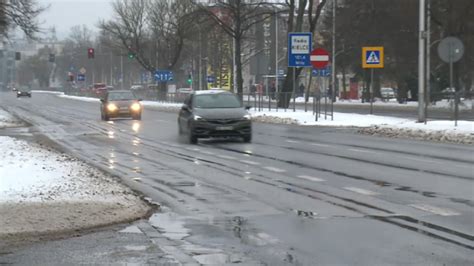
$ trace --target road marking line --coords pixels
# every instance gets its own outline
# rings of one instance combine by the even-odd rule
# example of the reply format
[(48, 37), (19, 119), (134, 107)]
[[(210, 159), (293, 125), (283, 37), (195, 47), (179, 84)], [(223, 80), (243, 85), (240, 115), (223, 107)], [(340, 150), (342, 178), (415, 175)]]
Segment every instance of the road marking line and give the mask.
[(445, 216), (453, 216), (460, 215), (460, 213), (452, 210), (438, 207), (429, 205), (427, 204), (410, 204), (409, 206), (414, 208), (422, 210), (428, 212), (438, 215)]
[(351, 151), (363, 153), (375, 153), (375, 152), (367, 150), (363, 150), (359, 149), (350, 148), (347, 150)]
[(209, 151), (201, 150), (200, 152), (204, 154), (211, 155), (215, 155), (215, 153)]
[(290, 140), (286, 140), (287, 143), (302, 143), (300, 141)]
[(263, 167), (264, 169), (275, 172), (280, 173), (286, 172), (286, 170), (274, 167), (268, 166), (267, 167)]
[(255, 165), (260, 165), (260, 163), (252, 161), (244, 160), (238, 160), (241, 162), (246, 164)]
[(330, 146), (326, 144), (312, 143), (310, 144), (313, 146), (328, 147)]
[(237, 158), (231, 156), (223, 155), (218, 155), (216, 156), (223, 159), (234, 160)]
[(435, 161), (423, 159), (415, 157), (408, 157), (408, 159), (414, 160), (422, 162), (431, 163), (435, 163)]
[(380, 195), (380, 193), (374, 192), (369, 190), (361, 189), (363, 188), (351, 187), (344, 187), (345, 190), (348, 190), (357, 193), (365, 195), (370, 196)]
[(297, 177), (303, 179), (304, 179), (316, 182), (323, 182), (327, 180), (325, 180), (320, 178), (309, 176), (304, 175), (300, 175), (300, 176)]
[(197, 148), (186, 148), (187, 150), (194, 151), (199, 151), (199, 149)]

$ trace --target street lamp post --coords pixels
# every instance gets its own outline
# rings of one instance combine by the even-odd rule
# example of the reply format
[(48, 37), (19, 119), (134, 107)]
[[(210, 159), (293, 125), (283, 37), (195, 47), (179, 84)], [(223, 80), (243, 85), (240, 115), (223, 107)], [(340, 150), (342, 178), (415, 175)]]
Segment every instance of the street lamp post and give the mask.
[(425, 95), (424, 91), (425, 89), (425, 50), (425, 33), (426, 35), (425, 26), (425, 0), (419, 0), (419, 42), (418, 75), (418, 122), (424, 122), (426, 118), (424, 103), (424, 99)]

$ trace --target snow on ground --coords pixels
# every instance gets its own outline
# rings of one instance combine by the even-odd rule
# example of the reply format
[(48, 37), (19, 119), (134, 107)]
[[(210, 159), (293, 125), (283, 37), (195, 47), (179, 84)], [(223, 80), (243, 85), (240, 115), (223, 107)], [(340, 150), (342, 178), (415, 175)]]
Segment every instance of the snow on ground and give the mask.
[(47, 234), (62, 233), (132, 220), (143, 217), (149, 211), (149, 207), (127, 187), (99, 171), (72, 157), (52, 150), (44, 146), (5, 136), (0, 136), (0, 239), (23, 237)]
[(263, 111), (259, 112), (255, 111), (251, 111), (252, 117), (256, 120), (268, 120), (270, 123), (273, 116), (276, 120), (287, 119), (285, 120), (292, 124), (307, 125), (333, 126), (356, 127), (385, 126), (426, 130), (449, 130), (461, 133), (474, 133), (474, 122), (468, 121), (458, 121), (458, 127), (454, 127), (454, 121), (429, 121), (426, 125), (422, 123), (417, 123), (411, 119), (383, 116), (346, 113), (334, 113), (334, 120), (331, 120), (330, 112), (328, 112), (327, 120), (324, 119), (324, 111), (320, 116), (317, 122), (311, 111), (306, 112), (298, 110), (294, 113), (291, 109), (286, 111), (281, 110), (277, 111), (273, 110), (274, 111)]
[(124, 195), (128, 197), (130, 191), (112, 180), (104, 177), (100, 172), (65, 154), (60, 154), (45, 148), (40, 147), (29, 143), (25, 141), (4, 136), (0, 136), (0, 142), (2, 144), (0, 148), (0, 202), (37, 201), (63, 200), (72, 201), (78, 201), (82, 200), (95, 201), (117, 202), (121, 201)]
[(11, 115), (7, 112), (1, 109), (0, 110), (0, 128), (13, 127), (17, 127), (22, 125), (22, 123), (16, 119)]
[(58, 94), (58, 96), (62, 98), (66, 98), (75, 100), (79, 100), (89, 102), (100, 102), (100, 99), (98, 98), (87, 97), (79, 96), (75, 96), (62, 94)]
[(56, 91), (52, 91), (36, 90), (32, 90), (32, 93), (46, 93), (53, 94), (62, 95), (65, 93), (63, 92)]

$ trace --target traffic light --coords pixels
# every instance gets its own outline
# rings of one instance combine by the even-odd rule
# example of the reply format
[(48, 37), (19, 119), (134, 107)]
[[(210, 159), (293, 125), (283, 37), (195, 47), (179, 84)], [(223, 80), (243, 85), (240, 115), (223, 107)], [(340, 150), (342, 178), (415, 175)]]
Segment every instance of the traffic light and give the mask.
[(49, 54), (49, 62), (54, 63), (55, 61), (55, 54)]
[(15, 52), (15, 60), (17, 61), (21, 60), (21, 52)]
[(87, 53), (88, 53), (88, 57), (89, 59), (93, 59), (95, 56), (95, 52), (94, 48), (88, 48)]
[(192, 74), (188, 74), (187, 84), (188, 82), (188, 84), (192, 84)]
[(134, 59), (135, 57), (135, 53), (134, 53), (131, 51), (129, 51), (128, 54), (128, 58), (130, 59)]

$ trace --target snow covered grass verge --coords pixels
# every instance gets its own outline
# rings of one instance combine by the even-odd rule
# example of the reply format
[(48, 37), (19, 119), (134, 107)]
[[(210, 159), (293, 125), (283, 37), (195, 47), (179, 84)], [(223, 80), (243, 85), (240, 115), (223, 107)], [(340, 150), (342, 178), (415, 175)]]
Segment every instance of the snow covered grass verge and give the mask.
[(152, 108), (156, 110), (167, 112), (179, 112), (183, 104), (181, 103), (166, 103), (151, 101), (142, 101), (143, 106)]
[(9, 137), (0, 136), (0, 239), (19, 238), (68, 232), (116, 223), (134, 220), (144, 216), (149, 212), (150, 207), (145, 203), (131, 190), (110, 177), (78, 160), (65, 154), (61, 154), (46, 147)]
[(79, 96), (75, 96), (62, 94), (58, 94), (58, 96), (62, 98), (66, 98), (70, 99), (83, 101), (90, 102), (100, 102), (100, 99), (98, 98), (87, 97)]
[[(407, 128), (400, 125), (390, 126), (372, 126), (367, 128), (363, 128), (358, 131), (360, 133), (376, 136), (382, 136), (396, 138), (408, 138), (413, 139), (434, 141), (454, 143), (471, 145), (474, 144), (474, 132), (473, 134), (474, 127), (471, 122), (465, 121), (458, 121), (459, 125), (459, 128), (449, 129), (432, 129), (438, 127), (437, 122), (448, 122), (452, 125), (453, 121), (432, 121), (434, 127), (433, 126), (428, 129), (423, 128), (424, 124), (410, 125)], [(466, 129), (471, 128), (471, 133)], [(444, 128), (450, 128), (448, 126)]]
[(23, 125), (23, 123), (14, 118), (12, 115), (5, 111), (1, 109), (0, 110), (0, 129), (10, 127), (18, 127)]
[(458, 121), (458, 125), (456, 128), (453, 121), (429, 121), (426, 125), (422, 123), (416, 123), (415, 121), (408, 119), (384, 116), (367, 115), (344, 113), (335, 113), (333, 122), (329, 115), (325, 121), (323, 113), (317, 122), (311, 112), (307, 112), (299, 111), (293, 112), (289, 110), (285, 112), (281, 110), (279, 111), (251, 112), (253, 121), (265, 123), (317, 126), (352, 127), (359, 128), (359, 132), (364, 134), (394, 137), (401, 137), (436, 141), (469, 144), (474, 144), (474, 122), (468, 121)]

